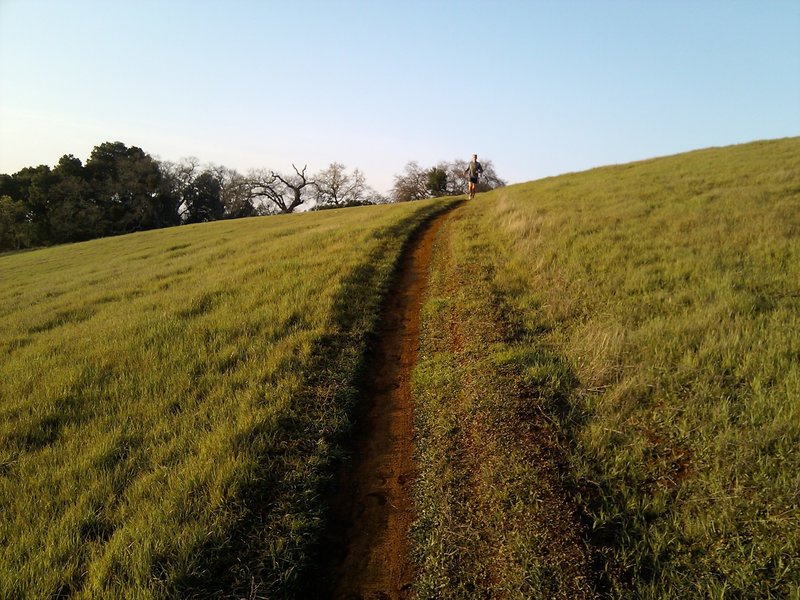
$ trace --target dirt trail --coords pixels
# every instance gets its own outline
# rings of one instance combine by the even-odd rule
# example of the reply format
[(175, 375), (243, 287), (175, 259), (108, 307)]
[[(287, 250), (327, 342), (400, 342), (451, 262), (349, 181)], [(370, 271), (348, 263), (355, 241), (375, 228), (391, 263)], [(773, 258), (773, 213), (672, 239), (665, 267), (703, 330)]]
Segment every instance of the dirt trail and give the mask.
[(414, 477), (412, 403), (410, 389), (411, 370), (416, 362), (419, 343), (420, 310), (427, 286), (429, 264), (436, 235), (447, 215), (443, 213), (434, 218), (411, 242), (403, 257), (383, 311), (377, 344), (368, 360), (366, 385), (361, 400), (351, 448), (353, 459), (338, 480), (337, 492), (332, 501), (331, 529), (326, 545), (324, 559), (330, 563), (317, 585), (324, 588), (331, 598), (352, 600), (401, 599), (409, 595), (414, 572), (407, 559), (408, 544), (407, 537), (412, 518), (411, 485)]

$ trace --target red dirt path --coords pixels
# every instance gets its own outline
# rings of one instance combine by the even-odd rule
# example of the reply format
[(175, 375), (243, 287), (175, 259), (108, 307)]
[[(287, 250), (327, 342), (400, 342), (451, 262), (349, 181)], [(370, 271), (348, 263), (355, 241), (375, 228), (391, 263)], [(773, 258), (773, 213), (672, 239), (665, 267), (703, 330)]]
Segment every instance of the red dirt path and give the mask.
[(352, 447), (352, 460), (338, 479), (337, 492), (332, 500), (332, 522), (327, 551), (330, 564), (324, 584), (332, 598), (353, 600), (402, 599), (409, 596), (414, 573), (408, 558), (408, 532), (413, 517), (411, 487), (414, 475), (412, 405), (410, 386), (411, 372), (416, 362), (419, 343), (420, 310), (426, 291), (431, 253), (438, 230), (447, 216), (443, 213), (436, 217), (413, 238), (403, 256), (383, 313), (377, 345), (368, 361), (366, 386), (358, 412)]

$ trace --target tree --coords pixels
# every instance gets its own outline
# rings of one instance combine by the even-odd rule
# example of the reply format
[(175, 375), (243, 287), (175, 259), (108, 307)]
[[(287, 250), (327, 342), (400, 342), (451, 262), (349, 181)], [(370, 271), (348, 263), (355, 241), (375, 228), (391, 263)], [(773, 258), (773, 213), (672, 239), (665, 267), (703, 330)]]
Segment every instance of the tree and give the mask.
[[(448, 176), (448, 188), (447, 195), (458, 195), (467, 193), (468, 178), (465, 172), (468, 166), (468, 161), (461, 159), (457, 159), (449, 163), (445, 163)], [(482, 167), (485, 163), (481, 161)]]
[(314, 176), (314, 183), (316, 206), (320, 208), (350, 206), (366, 203), (367, 197), (376, 193), (366, 183), (363, 173), (356, 168), (351, 175), (347, 173), (345, 165), (335, 162), (330, 164), (328, 168), (320, 172)]
[(11, 181), (6, 181), (3, 193), (8, 195), (12, 198), (23, 203), (26, 213), (26, 218), (30, 224), (30, 237), (31, 245), (46, 244), (50, 242), (49, 221), (48, 215), (49, 211), (49, 189), (52, 179), (50, 166), (42, 165), (36, 167), (26, 167), (13, 175)]
[[(14, 212), (18, 227), (24, 228), (24, 234), (13, 242), (18, 246), (25, 246), (90, 239), (97, 236), (94, 230), (94, 218), (88, 225), (85, 209), (91, 206), (84, 168), (80, 160), (71, 155), (64, 155), (53, 170), (44, 165), (34, 168), (26, 168), (11, 176), (4, 176), (0, 182), (2, 193), (9, 196), (14, 202)], [(19, 220), (20, 210), (24, 215), (24, 226)]]
[(180, 219), (184, 222), (198, 222), (198, 217), (205, 221), (218, 219), (218, 207), (204, 213), (201, 218), (195, 210), (190, 217), (190, 208), (187, 200), (195, 202), (197, 191), (195, 181), (203, 172), (211, 173), (220, 185), (219, 198), (223, 206), (222, 218), (237, 218), (255, 216), (260, 214), (253, 202), (254, 198), (251, 192), (248, 179), (235, 170), (223, 166), (210, 164), (201, 168), (199, 160), (195, 157), (186, 157), (177, 162), (162, 162), (161, 167), (167, 181), (178, 201)]
[(163, 179), (163, 184), (177, 204), (178, 222), (185, 222), (188, 210), (185, 197), (187, 191), (198, 174), (199, 164), (199, 160), (195, 157), (187, 157), (181, 159), (177, 162), (163, 161), (159, 164)]
[(429, 170), (427, 174), (427, 190), (432, 197), (440, 197), (446, 195), (448, 190), (447, 189), (448, 175), (444, 165), (440, 165)]
[(224, 207), (224, 218), (229, 219), (257, 216), (259, 212), (254, 204), (252, 195), (249, 188), (247, 178), (233, 169), (229, 169), (223, 166), (209, 166), (208, 169), (212, 172), (221, 184), (220, 199)]
[[(483, 192), (490, 191), (490, 190), (505, 186), (506, 182), (498, 177), (495, 171), (492, 161), (488, 159), (480, 161), (483, 169), (477, 185), (477, 192)], [(464, 169), (467, 169), (467, 164), (465, 164)]]
[(308, 186), (313, 187), (314, 182), (306, 177), (307, 164), (302, 170), (298, 170), (296, 166), (292, 164), (295, 175), (284, 175), (271, 171), (261, 170), (251, 171), (248, 176), (248, 186), (252, 198), (262, 198), (272, 204), (273, 208), (282, 213), (291, 213), (308, 199)]
[(393, 201), (402, 202), (423, 199), (429, 197), (429, 193), (427, 185), (427, 171), (421, 168), (417, 162), (412, 161), (407, 163), (402, 174), (393, 176), (395, 180), (392, 191)]
[(93, 201), (100, 209), (103, 216), (98, 230), (99, 235), (111, 235), (178, 224), (179, 220), (178, 207), (181, 200), (173, 192), (170, 182), (166, 181), (160, 164), (138, 147), (128, 147), (121, 142), (106, 142), (94, 148), (85, 167)]
[(26, 217), (26, 211), (24, 203), (20, 200), (14, 200), (11, 196), (3, 195), (0, 198), (0, 251), (11, 250), (18, 250), (31, 244), (31, 226)]
[[(7, 196), (15, 202), (13, 214), (17, 216), (20, 205), (24, 208), (25, 234), (17, 243), (32, 245), (76, 241), (141, 230), (180, 224), (179, 207), (182, 198), (168, 169), (138, 147), (128, 147), (121, 142), (106, 142), (95, 147), (85, 165), (73, 155), (63, 155), (53, 170), (44, 165), (23, 169), (12, 176), (0, 175), (0, 196)], [(12, 204), (5, 202), (6, 222)]]
[(53, 170), (53, 181), (49, 190), (49, 201), (48, 218), (51, 241), (59, 243), (86, 240), (98, 237), (99, 224), (102, 220), (101, 208), (92, 201), (90, 186), (86, 179), (86, 172), (80, 160), (71, 155), (64, 155)]
[[(467, 192), (467, 179), (464, 173), (468, 165), (467, 161), (457, 159), (449, 163), (442, 162), (430, 169), (423, 169), (414, 161), (407, 163), (403, 173), (395, 176), (395, 182), (392, 192), (393, 201), (406, 201), (446, 195), (459, 195)], [(484, 169), (478, 184), (478, 191), (482, 192), (504, 186), (505, 182), (497, 177), (491, 160), (481, 160), (481, 164)]]
[(221, 198), (222, 185), (217, 176), (207, 169), (195, 177), (185, 191), (183, 199), (186, 205), (186, 223), (195, 223), (219, 220), (223, 218), (225, 211)]
[[(445, 167), (448, 173), (448, 182), (447, 195), (459, 195), (467, 192), (467, 177), (465, 173), (469, 165), (469, 161), (460, 159), (456, 159), (450, 163), (442, 163)], [(477, 192), (483, 192), (505, 186), (505, 182), (497, 176), (491, 160), (480, 160), (483, 171), (480, 176), (477, 186)]]
[(0, 196), (8, 196), (13, 199), (21, 200), (21, 195), (19, 189), (19, 183), (16, 175), (0, 174)]

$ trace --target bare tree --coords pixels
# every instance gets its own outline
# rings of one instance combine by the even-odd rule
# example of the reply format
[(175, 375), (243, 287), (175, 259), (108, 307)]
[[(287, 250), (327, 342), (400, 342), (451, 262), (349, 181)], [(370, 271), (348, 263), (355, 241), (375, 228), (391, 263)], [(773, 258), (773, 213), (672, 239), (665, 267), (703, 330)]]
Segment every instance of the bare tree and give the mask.
[(447, 195), (455, 195), (466, 194), (468, 179), (465, 171), (468, 166), (468, 161), (461, 159), (457, 159), (449, 163), (443, 163), (447, 166), (445, 168), (448, 175), (447, 181), (448, 187)]
[[(439, 195), (449, 195), (453, 196), (467, 193), (467, 179), (465, 172), (468, 165), (468, 161), (457, 159), (451, 162), (439, 162), (435, 167), (428, 169), (421, 168), (415, 160), (406, 164), (403, 174), (395, 175), (395, 182), (392, 192), (392, 198), (396, 201), (405, 201), (421, 199)], [(482, 160), (483, 172), (478, 184), (478, 191), (485, 191), (504, 186), (505, 182), (499, 178), (496, 174), (491, 160)]]
[(415, 160), (407, 163), (402, 174), (394, 176), (395, 181), (392, 191), (392, 196), (395, 201), (400, 202), (423, 199), (429, 197), (428, 185), (428, 170), (421, 168)]
[(316, 205), (321, 207), (330, 206), (346, 206), (364, 203), (369, 195), (377, 195), (366, 183), (366, 180), (362, 172), (356, 168), (351, 175), (346, 172), (346, 167), (340, 163), (331, 163), (329, 167), (314, 176), (314, 185), (316, 192)]
[(245, 191), (254, 203), (257, 202), (264, 212), (268, 214), (274, 214), (277, 210), (276, 194), (274, 190), (274, 186), (276, 179), (271, 171), (264, 169), (251, 169), (247, 174), (244, 181)]
[(251, 171), (247, 178), (250, 195), (253, 199), (262, 198), (269, 202), (281, 213), (290, 213), (307, 200), (307, 194), (304, 190), (309, 186), (313, 186), (314, 182), (306, 177), (307, 164), (300, 171), (293, 163), (294, 175), (283, 175), (273, 171), (259, 170)]
[[(465, 172), (469, 164), (468, 160), (456, 159), (449, 163), (445, 163), (448, 176), (448, 195), (459, 195), (467, 192), (467, 177)], [(483, 171), (480, 176), (477, 187), (477, 191), (482, 192), (505, 186), (506, 182), (498, 177), (496, 173), (491, 160), (480, 160)]]
[(221, 190), (220, 197), (225, 209), (225, 218), (238, 218), (256, 216), (259, 212), (254, 203), (254, 199), (251, 192), (248, 179), (237, 171), (226, 167), (213, 165), (207, 168), (216, 175), (221, 184)]
[(283, 213), (290, 213), (296, 208), (305, 202), (303, 195), (303, 191), (308, 185), (313, 185), (313, 181), (307, 179), (305, 173), (308, 165), (304, 165), (302, 171), (299, 171), (293, 163), (292, 166), (296, 175), (283, 176), (273, 172), (274, 177), (282, 184), (283, 188), (281, 191), (280, 197), (276, 199), (276, 203)]
[(195, 157), (185, 157), (176, 162), (163, 161), (160, 163), (162, 170), (166, 176), (170, 190), (179, 200), (179, 216), (184, 221), (188, 212), (188, 207), (185, 196), (187, 191), (194, 181), (198, 174), (200, 163), (199, 159)]
[[(483, 169), (477, 185), (477, 192), (483, 192), (505, 186), (506, 182), (498, 177), (495, 171), (492, 161), (488, 159), (480, 161)], [(464, 168), (466, 169), (466, 164)]]

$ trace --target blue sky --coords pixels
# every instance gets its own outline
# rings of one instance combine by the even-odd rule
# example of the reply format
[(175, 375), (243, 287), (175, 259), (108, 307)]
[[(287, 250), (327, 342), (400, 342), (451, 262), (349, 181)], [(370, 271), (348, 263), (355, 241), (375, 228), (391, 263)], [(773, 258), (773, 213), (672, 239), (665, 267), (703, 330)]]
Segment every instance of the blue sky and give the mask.
[(12, 173), (28, 165), (55, 164), (64, 153), (86, 159), (95, 144), (119, 140), (167, 161), (189, 156), (244, 171), (252, 167), (289, 171), (292, 163), (317, 171), (334, 161), (362, 170), (377, 191), (389, 191), (393, 177), (412, 159), (425, 166), (477, 154), (493, 161), (498, 175), (512, 183), (609, 164), (746, 141), (800, 135), (800, 2), (795, 0), (739, 1), (435, 1), (228, 1), (0, 0), (0, 173)]

